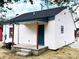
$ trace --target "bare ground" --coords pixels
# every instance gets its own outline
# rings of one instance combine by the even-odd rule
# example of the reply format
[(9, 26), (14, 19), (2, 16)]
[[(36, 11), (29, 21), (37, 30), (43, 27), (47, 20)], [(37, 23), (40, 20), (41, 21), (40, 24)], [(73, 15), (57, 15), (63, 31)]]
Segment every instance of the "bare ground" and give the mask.
[(60, 49), (56, 51), (49, 50), (38, 56), (29, 56), (27, 57), (19, 56), (13, 53), (9, 50), (8, 49), (4, 49), (0, 48), (0, 59), (79, 59), (79, 49), (77, 49), (66, 47), (67, 48)]
[(79, 59), (79, 49), (77, 48), (75, 48), (65, 47), (56, 51), (49, 50), (38, 56), (31, 56), (25, 57), (16, 55), (16, 54), (11, 52), (11, 50), (1, 48), (2, 44), (0, 41), (0, 59)]

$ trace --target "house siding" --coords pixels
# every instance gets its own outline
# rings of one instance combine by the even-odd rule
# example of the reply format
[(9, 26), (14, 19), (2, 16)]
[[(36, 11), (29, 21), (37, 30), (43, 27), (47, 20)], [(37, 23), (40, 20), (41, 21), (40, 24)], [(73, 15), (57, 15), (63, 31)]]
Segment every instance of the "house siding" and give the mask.
[[(36, 40), (37, 36), (36, 38), (37, 34), (36, 36), (37, 29), (37, 26), (33, 24), (28, 25), (24, 24), (19, 24), (16, 28), (15, 26), (15, 30), (16, 32), (14, 34), (15, 38), (13, 39), (17, 42), (15, 43), (24, 44), (29, 44), (36, 45)], [(19, 28), (18, 29), (18, 27), (19, 27)], [(16, 29), (17, 29), (17, 30), (16, 31)], [(19, 33), (18, 34), (18, 32), (19, 32)]]
[[(74, 32), (75, 28), (74, 24), (70, 11), (67, 9), (63, 10), (62, 12), (57, 15), (56, 14), (55, 20), (56, 24), (55, 22), (55, 31), (56, 35), (55, 33), (55, 40), (56, 38), (55, 43), (56, 41), (55, 46), (57, 48), (59, 48), (66, 45), (71, 43), (75, 41), (75, 39)], [(64, 27), (63, 32), (62, 34), (61, 31), (61, 26), (63, 26)]]
[(51, 21), (50, 20), (46, 26), (45, 24), (45, 46), (48, 46), (49, 49), (54, 49), (55, 47), (55, 22), (56, 21), (52, 20)]

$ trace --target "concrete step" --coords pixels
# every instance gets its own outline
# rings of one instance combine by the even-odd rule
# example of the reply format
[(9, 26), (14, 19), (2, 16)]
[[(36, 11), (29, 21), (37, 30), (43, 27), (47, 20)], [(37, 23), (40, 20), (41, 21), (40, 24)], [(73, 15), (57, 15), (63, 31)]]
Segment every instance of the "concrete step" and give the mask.
[(23, 56), (30, 56), (31, 54), (32, 53), (20, 52), (16, 52), (16, 55)]
[(19, 51), (24, 52), (30, 53), (33, 52), (29, 49), (19, 49)]

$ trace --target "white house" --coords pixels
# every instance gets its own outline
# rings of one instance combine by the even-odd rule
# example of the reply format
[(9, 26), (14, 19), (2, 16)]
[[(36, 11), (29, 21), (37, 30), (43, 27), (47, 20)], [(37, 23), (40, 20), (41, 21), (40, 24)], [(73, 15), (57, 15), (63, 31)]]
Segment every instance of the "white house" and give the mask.
[(71, 43), (75, 41), (75, 38), (74, 33), (75, 27), (73, 19), (71, 13), (67, 7), (59, 7), (57, 8), (56, 8), (45, 10), (33, 12), (27, 13), (25, 13), (12, 19), (5, 22), (6, 24), (3, 25), (3, 43), (13, 42), (13, 43), (17, 45), (17, 44), (28, 45), (34, 45), (35, 47), (35, 49), (39, 49), (39, 46), (48, 46), (49, 49), (51, 49), (55, 50)]

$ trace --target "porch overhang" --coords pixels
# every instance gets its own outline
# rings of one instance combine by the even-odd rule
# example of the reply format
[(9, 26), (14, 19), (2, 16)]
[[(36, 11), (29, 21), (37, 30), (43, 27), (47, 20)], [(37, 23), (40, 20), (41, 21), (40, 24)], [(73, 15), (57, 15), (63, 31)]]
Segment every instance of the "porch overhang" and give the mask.
[[(11, 23), (9, 24), (16, 23), (24, 23), (28, 24), (33, 23), (49, 23), (47, 22), (51, 19), (48, 18), (52, 17), (56, 17), (54, 16), (56, 15), (62, 11), (63, 10), (67, 8), (67, 6), (63, 7), (65, 6), (61, 7), (50, 9), (39, 11), (27, 13), (25, 13), (21, 15), (7, 21), (4, 23)], [(53, 18), (52, 20), (54, 20)]]
[(47, 24), (48, 22), (48, 18), (41, 18), (37, 19), (33, 19), (29, 20), (31, 19), (27, 20), (19, 20), (21, 21), (15, 20), (15, 22), (11, 22), (11, 21), (8, 23), (13, 23), (26, 24), (37, 24), (35, 23), (42, 24)]

